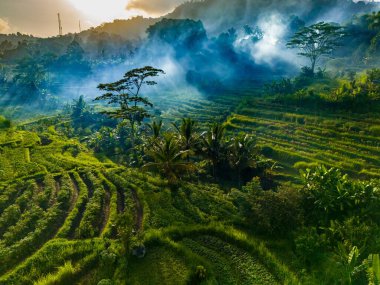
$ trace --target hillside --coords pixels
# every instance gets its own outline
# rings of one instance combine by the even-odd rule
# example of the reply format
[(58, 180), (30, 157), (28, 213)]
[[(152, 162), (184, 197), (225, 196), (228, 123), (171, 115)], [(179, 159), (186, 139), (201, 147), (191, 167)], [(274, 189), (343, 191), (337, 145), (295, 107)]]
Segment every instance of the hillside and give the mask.
[[(273, 284), (285, 278), (294, 278), (280, 262), (257, 240), (251, 238), (238, 231), (221, 225), (229, 220), (223, 218), (227, 212), (230, 220), (238, 219), (238, 210), (231, 199), (218, 186), (187, 183), (174, 195), (170, 191), (165, 180), (130, 169), (121, 168), (112, 163), (100, 162), (86, 149), (75, 141), (68, 141), (56, 134), (51, 127), (50, 132), (42, 135), (26, 131), (9, 130), (1, 132), (1, 214), (0, 219), (1, 247), (0, 251), (2, 260), (0, 284), (26, 284), (52, 282), (59, 279), (61, 283), (76, 279), (76, 284), (95, 284), (102, 279), (109, 278), (116, 274), (117, 278), (128, 278), (122, 283), (135, 284), (146, 281), (173, 284), (183, 283), (190, 278), (195, 266), (204, 266), (208, 275), (218, 283)], [(117, 244), (119, 216), (130, 216), (136, 237), (134, 244), (144, 243), (147, 251), (146, 259), (131, 259), (127, 271), (123, 272), (124, 261), (119, 256), (120, 244)], [(244, 268), (240, 263), (244, 257)], [(157, 263), (161, 269), (156, 271)]]
[[(239, 0), (233, 2), (226, 0), (206, 0), (204, 1), (189, 1), (179, 6), (172, 12), (165, 16), (166, 18), (181, 19), (185, 19), (189, 18), (203, 21), (208, 31), (212, 34), (216, 34), (226, 30), (232, 27), (242, 26), (246, 24), (252, 24), (260, 22), (267, 21), (271, 15), (275, 15), (281, 19), (282, 18), (288, 18), (295, 15), (302, 19), (308, 23), (317, 21), (319, 19), (325, 19), (329, 21), (343, 21), (354, 16), (378, 10), (379, 4), (374, 2), (367, 3), (361, 1), (339, 0), (329, 1), (331, 0), (309, 0), (300, 2), (298, 1), (291, 1)], [(340, 13), (330, 13), (335, 10)]]
[[(206, 0), (185, 2), (164, 17), (117, 20), (79, 33), (47, 38), (40, 38), (20, 34), (0, 35), (0, 285), (62, 285), (177, 284), (181, 285), (268, 284), (301, 285), (380, 285), (380, 3), (343, 0), (270, 1), (258, 0)], [(91, 0), (94, 16), (103, 17), (102, 12), (120, 16), (120, 7)]]
[(94, 32), (101, 33), (106, 33), (120, 36), (123, 40), (134, 41), (138, 41), (146, 37), (146, 31), (148, 27), (156, 23), (161, 19), (149, 18), (145, 18), (140, 16), (136, 17), (126, 20), (115, 20), (111, 23), (105, 23), (100, 26), (91, 29), (78, 34), (82, 37), (88, 37), (88, 35)]

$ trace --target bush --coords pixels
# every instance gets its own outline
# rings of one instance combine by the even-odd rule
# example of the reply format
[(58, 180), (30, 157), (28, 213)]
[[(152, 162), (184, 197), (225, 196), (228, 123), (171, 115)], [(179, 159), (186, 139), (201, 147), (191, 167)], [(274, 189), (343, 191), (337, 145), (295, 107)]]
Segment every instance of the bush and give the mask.
[(357, 215), (363, 218), (368, 218), (375, 221), (379, 216), (379, 208), (380, 194), (378, 190), (379, 185), (379, 181), (358, 181), (350, 179), (348, 175), (344, 175), (339, 169), (333, 168), (327, 169), (323, 165), (312, 170), (308, 169), (302, 174), (304, 181), (304, 188), (302, 192), (305, 200), (304, 207), (308, 214), (311, 222), (320, 225), (328, 226), (331, 220), (341, 220)]
[(326, 246), (326, 242), (317, 232), (316, 227), (307, 227), (299, 230), (295, 235), (294, 244), (295, 242), (295, 252), (304, 263), (309, 267), (313, 262), (321, 260), (322, 254)]
[(376, 136), (380, 136), (380, 126), (371, 126), (369, 129), (369, 131), (372, 135)]
[(0, 116), (0, 129), (7, 129), (11, 127), (11, 122), (12, 121), (8, 120), (2, 116)]
[(365, 249), (367, 254), (380, 251), (379, 244), (379, 234), (380, 230), (378, 225), (370, 221), (364, 221), (357, 217), (352, 217), (342, 222), (336, 221), (331, 221), (329, 227), (325, 229), (326, 237), (330, 244), (334, 246), (338, 243), (343, 243), (347, 244), (351, 246), (356, 246), (362, 249)]
[(280, 236), (285, 236), (295, 229), (300, 225), (302, 219), (301, 204), (301, 198), (295, 190), (286, 189), (282, 189), (278, 192), (266, 191), (262, 192), (253, 203), (252, 209), (253, 213), (252, 222), (256, 230), (261, 233)]
[(199, 265), (199, 266), (196, 267), (193, 273), (192, 273), (188, 282), (189, 285), (194, 285), (201, 284), (207, 277), (207, 272), (204, 266)]

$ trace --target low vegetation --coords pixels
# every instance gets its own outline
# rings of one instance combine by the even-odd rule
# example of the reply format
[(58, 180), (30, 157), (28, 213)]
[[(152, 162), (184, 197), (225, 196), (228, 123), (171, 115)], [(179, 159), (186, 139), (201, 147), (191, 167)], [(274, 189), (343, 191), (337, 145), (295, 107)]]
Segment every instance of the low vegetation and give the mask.
[[(310, 66), (303, 67), (298, 75), (281, 78), (270, 83), (266, 81), (242, 83), (247, 78), (222, 85), (219, 77), (201, 78), (212, 71), (203, 68), (211, 61), (222, 56), (248, 74), (258, 66), (252, 63), (243, 65), (245, 52), (233, 51), (237, 44), (257, 43), (266, 36), (258, 27), (245, 26), (240, 30), (231, 29), (216, 38), (209, 39), (201, 21), (164, 19), (148, 29), (147, 53), (151, 43), (171, 44), (180, 63), (185, 57), (183, 50), (190, 47), (194, 62), (205, 61), (199, 71), (189, 71), (186, 79), (208, 95), (167, 91), (144, 97), (149, 89), (159, 90), (165, 71), (149, 66), (128, 70), (119, 81), (97, 85), (102, 94), (89, 101), (82, 95), (58, 110), (53, 106), (61, 104), (50, 92), (46, 76), (48, 65), (65, 71), (76, 70), (75, 76), (88, 75), (92, 65), (76, 38), (68, 43), (66, 49), (57, 59), (25, 58), (12, 65), (10, 77), (0, 77), (4, 93), (13, 85), (18, 99), (25, 98), (51, 110), (50, 116), (30, 117), (24, 121), (14, 120), (17, 107), (6, 108), (6, 117), (0, 117), (0, 284), (298, 284), (379, 284), (380, 276), (380, 115), (380, 69), (376, 68), (379, 13), (359, 16), (343, 26), (322, 22), (307, 26), (297, 17), (293, 17), (288, 46), (310, 61)], [(353, 29), (362, 34), (366, 62), (355, 70), (346, 62), (359, 54), (361, 48), (346, 51), (347, 36), (353, 41)], [(337, 69), (335, 60), (345, 63), (348, 70)], [(216, 50), (205, 53), (211, 46)]]

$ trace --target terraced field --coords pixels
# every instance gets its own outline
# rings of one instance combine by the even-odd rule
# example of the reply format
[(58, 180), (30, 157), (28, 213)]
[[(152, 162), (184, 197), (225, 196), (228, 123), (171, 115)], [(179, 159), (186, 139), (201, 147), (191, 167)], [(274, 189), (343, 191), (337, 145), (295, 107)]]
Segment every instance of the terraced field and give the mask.
[(258, 144), (262, 146), (266, 155), (279, 162), (278, 175), (285, 180), (297, 181), (299, 177), (299, 170), (319, 164), (337, 167), (354, 176), (365, 178), (380, 177), (380, 118), (379, 114), (361, 114), (327, 111), (318, 113), (301, 108), (272, 103), (265, 99), (252, 99), (258, 90), (237, 90), (208, 99), (196, 93), (181, 95), (164, 96), (158, 100), (159, 109), (163, 110), (162, 117), (168, 121), (175, 121), (185, 117), (190, 117), (200, 122), (203, 129), (209, 122), (218, 121), (226, 121), (230, 133), (246, 132), (254, 134), (257, 138)]
[(211, 236), (199, 236), (193, 239), (187, 238), (181, 241), (181, 242), (195, 253), (211, 261), (218, 274), (216, 277), (218, 284), (235, 284), (236, 282), (239, 284), (255, 284), (259, 285), (270, 284), (279, 284), (268, 270), (254, 257), (240, 248), (225, 242), (219, 238)]
[(337, 167), (352, 175), (365, 178), (380, 177), (380, 139), (379, 132), (380, 118), (379, 114), (367, 114), (363, 115), (344, 113), (334, 113), (330, 112), (316, 113), (293, 107), (288, 107), (262, 100), (254, 100), (249, 105), (239, 106), (227, 120), (229, 132), (238, 132), (242, 131), (254, 134), (257, 138), (258, 143), (263, 146), (265, 154), (279, 162), (282, 169), (280, 173), (287, 179), (292, 177), (297, 178), (298, 170), (318, 164)]
[[(0, 132), (0, 280), (0, 284), (96, 284), (103, 279), (123, 280), (126, 284), (147, 284), (152, 283), (185, 284), (198, 266), (202, 266), (206, 271), (210, 284), (256, 284), (297, 283), (297, 277), (267, 249), (262, 242), (228, 226), (239, 222), (241, 215), (236, 199), (216, 185), (201, 183), (183, 183), (178, 191), (171, 191), (166, 180), (138, 170), (120, 167), (109, 161), (99, 161), (92, 152), (75, 140), (69, 140), (57, 134), (53, 128), (42, 134), (10, 128)], [(298, 170), (320, 163), (341, 168), (348, 173), (361, 177), (379, 177), (380, 163), (379, 115), (372, 114), (364, 115), (337, 113), (317, 113), (270, 103), (259, 99), (249, 99), (248, 92), (243, 99), (232, 96), (222, 96), (216, 100), (183, 97), (183, 102), (178, 109), (170, 106), (179, 98), (174, 98), (172, 103), (166, 105), (163, 115), (169, 122), (187, 116), (200, 120), (203, 126), (213, 118), (226, 121), (230, 134), (242, 131), (254, 134), (266, 155), (279, 162), (278, 178), (298, 182)], [(124, 213), (131, 217), (130, 225), (135, 245), (144, 244), (147, 250), (145, 258), (132, 257), (128, 262), (124, 261), (117, 224)], [(238, 104), (244, 99), (244, 104)]]
[[(97, 284), (100, 280), (118, 278), (129, 284), (148, 284), (155, 280), (170, 284), (185, 284), (197, 265), (205, 266), (210, 277), (220, 284), (274, 284), (285, 277), (276, 271), (286, 271), (280, 262), (264, 263), (270, 253), (259, 243), (253, 245), (239, 240), (239, 234), (228, 236), (232, 229), (224, 230), (219, 223), (238, 219), (238, 209), (231, 197), (216, 185), (194, 184), (188, 183), (183, 185), (181, 190), (175, 193), (169, 189), (165, 180), (131, 169), (121, 168), (110, 162), (101, 162), (87, 149), (74, 140), (68, 140), (56, 134), (53, 129), (42, 135), (31, 132), (11, 130), (1, 132), (0, 199), (0, 284)], [(144, 259), (132, 258), (126, 270), (116, 259), (120, 258), (120, 241), (116, 226), (117, 220), (124, 213), (129, 213), (132, 218), (133, 233), (137, 241), (146, 245), (147, 255)], [(187, 228), (186, 236), (175, 235), (176, 228)], [(218, 275), (221, 269), (234, 271), (233, 275)], [(244, 264), (237, 261), (238, 256), (244, 258)], [(191, 229), (191, 225), (205, 227)]]
[(218, 94), (213, 96), (208, 96), (202, 95), (198, 92), (190, 90), (191, 91), (172, 94), (172, 93), (162, 95), (151, 99), (154, 101), (157, 108), (162, 111), (161, 117), (165, 120), (170, 121), (174, 121), (179, 120), (185, 117), (193, 118), (202, 123), (207, 123), (217, 121), (224, 121), (228, 116), (239, 104), (244, 98), (252, 98), (253, 94), (259, 90), (249, 89), (242, 87), (235, 90), (227, 91), (222, 94)]

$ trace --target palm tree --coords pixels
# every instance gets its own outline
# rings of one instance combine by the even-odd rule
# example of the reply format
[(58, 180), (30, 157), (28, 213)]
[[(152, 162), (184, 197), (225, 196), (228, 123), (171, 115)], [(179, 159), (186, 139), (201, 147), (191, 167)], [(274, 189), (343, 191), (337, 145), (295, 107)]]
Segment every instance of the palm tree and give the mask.
[(143, 166), (143, 169), (154, 170), (159, 172), (165, 176), (168, 180), (170, 184), (175, 185), (183, 174), (190, 171), (194, 170), (194, 165), (184, 160), (189, 151), (182, 151), (178, 145), (173, 136), (169, 135), (163, 138), (163, 140), (155, 142), (154, 146), (151, 148), (153, 149), (148, 152), (148, 156), (154, 161), (148, 163)]
[(234, 138), (230, 142), (229, 149), (228, 158), (231, 168), (237, 171), (237, 175), (239, 186), (240, 188), (241, 182), (241, 171), (249, 167), (256, 167), (256, 164), (258, 155), (258, 151), (256, 147), (256, 143), (252, 137), (248, 135), (243, 136), (238, 136)]
[(153, 141), (156, 141), (159, 137), (160, 136), (163, 124), (162, 120), (158, 120), (160, 121), (154, 121), (150, 124), (148, 124), (148, 126), (151, 130), (152, 131), (152, 135)]
[(213, 172), (214, 178), (216, 175), (216, 169), (223, 159), (225, 147), (224, 135), (225, 133), (225, 126), (220, 123), (214, 123), (207, 132), (202, 134), (202, 153), (207, 159), (211, 161), (213, 168)]
[(380, 10), (378, 13), (374, 12), (368, 16), (367, 17), (367, 18), (369, 22), (369, 28), (375, 30), (376, 30), (380, 29)]
[[(176, 129), (177, 130), (179, 135), (179, 139), (184, 150), (189, 151), (193, 149), (195, 147), (199, 140), (199, 136), (196, 130), (197, 122), (189, 118), (183, 118), (180, 126), (173, 124)], [(190, 158), (190, 157), (189, 153), (188, 153), (186, 158), (188, 162)]]

